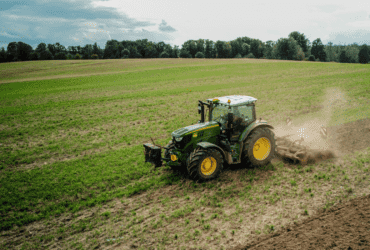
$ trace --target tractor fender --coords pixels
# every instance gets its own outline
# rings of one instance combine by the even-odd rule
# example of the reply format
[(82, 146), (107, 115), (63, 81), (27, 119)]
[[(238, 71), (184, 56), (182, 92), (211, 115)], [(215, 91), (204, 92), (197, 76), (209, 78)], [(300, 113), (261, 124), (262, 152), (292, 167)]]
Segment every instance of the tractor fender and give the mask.
[(219, 150), (222, 154), (225, 160), (226, 159), (227, 159), (226, 155), (223, 149), (220, 147), (212, 143), (206, 142), (200, 142), (196, 144), (198, 145), (197, 146), (204, 148), (204, 149), (209, 148), (215, 148)]
[(258, 120), (258, 121), (251, 124), (246, 128), (240, 136), (239, 138), (239, 142), (243, 142), (253, 130), (257, 128), (266, 127), (272, 129), (274, 129), (274, 127), (268, 124), (267, 123), (266, 121), (262, 120)]

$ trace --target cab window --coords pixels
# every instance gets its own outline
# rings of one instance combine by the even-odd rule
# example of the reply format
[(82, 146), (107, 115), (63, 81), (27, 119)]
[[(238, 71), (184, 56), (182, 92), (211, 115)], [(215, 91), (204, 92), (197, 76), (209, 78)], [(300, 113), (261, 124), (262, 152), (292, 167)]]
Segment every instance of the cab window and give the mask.
[(242, 118), (243, 120), (248, 122), (249, 123), (253, 121), (253, 107), (252, 105), (250, 106), (242, 106), (232, 107), (234, 108), (233, 113), (237, 116)]

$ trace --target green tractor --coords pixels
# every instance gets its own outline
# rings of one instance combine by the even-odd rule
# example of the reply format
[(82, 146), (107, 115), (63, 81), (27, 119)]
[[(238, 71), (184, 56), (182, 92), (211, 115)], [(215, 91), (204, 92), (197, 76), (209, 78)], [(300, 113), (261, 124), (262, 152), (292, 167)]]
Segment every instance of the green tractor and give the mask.
[[(263, 166), (269, 164), (275, 154), (276, 147), (275, 136), (272, 130), (274, 128), (262, 119), (256, 120), (255, 103), (258, 99), (248, 96), (235, 95), (233, 96), (226, 96), (213, 99), (209, 99), (205, 102), (199, 100), (198, 107), (198, 111), (201, 117), (197, 124), (178, 129), (172, 133), (172, 139), (165, 148), (164, 157), (162, 159), (162, 147), (147, 143), (143, 144), (145, 157), (145, 162), (153, 163), (157, 167), (162, 166), (165, 160), (165, 165), (169, 166), (173, 169), (180, 168), (185, 168), (192, 179), (204, 181), (215, 178), (222, 172), (224, 163), (231, 164), (237, 164), (242, 163), (246, 166)], [(206, 115), (208, 119), (206, 122)]]

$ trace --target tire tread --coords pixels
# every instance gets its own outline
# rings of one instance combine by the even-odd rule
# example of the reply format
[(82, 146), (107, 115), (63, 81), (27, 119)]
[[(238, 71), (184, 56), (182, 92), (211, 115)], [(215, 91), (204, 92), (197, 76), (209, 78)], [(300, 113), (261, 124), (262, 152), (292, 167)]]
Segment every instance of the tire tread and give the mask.
[[(276, 153), (276, 142), (275, 135), (269, 128), (265, 128), (261, 127), (263, 128), (258, 128), (251, 133), (245, 141), (243, 147), (243, 162), (248, 166), (259, 166), (266, 165), (275, 157)], [(272, 156), (268, 156), (270, 157), (270, 160), (265, 164), (260, 165), (258, 164), (256, 165), (252, 164), (252, 162), (248, 156), (248, 152), (251, 142), (252, 144), (253, 139), (257, 137), (261, 137), (262, 132), (265, 132), (271, 136), (272, 139), (273, 137), (273, 142), (271, 142), (275, 145), (272, 145), (274, 150), (274, 152), (272, 152)]]
[[(188, 168), (188, 173), (191, 179), (197, 180), (201, 180), (203, 181), (213, 179), (215, 178), (222, 172), (223, 168), (223, 164), (224, 160), (221, 153), (217, 150), (212, 148), (210, 149), (204, 149), (200, 147), (198, 147), (191, 153), (188, 159), (187, 170)], [(212, 154), (216, 154), (220, 160), (222, 162), (218, 162), (219, 168), (220, 169), (216, 169), (215, 174), (211, 175), (213, 176), (207, 179), (201, 176), (198, 172), (199, 165), (201, 164), (201, 160), (206, 156)]]

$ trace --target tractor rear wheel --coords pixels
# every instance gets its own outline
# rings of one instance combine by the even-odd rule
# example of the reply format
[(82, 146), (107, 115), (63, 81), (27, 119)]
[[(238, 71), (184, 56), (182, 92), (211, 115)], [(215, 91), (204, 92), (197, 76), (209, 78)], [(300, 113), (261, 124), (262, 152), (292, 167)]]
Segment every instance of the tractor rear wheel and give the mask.
[(275, 156), (276, 145), (274, 133), (270, 129), (266, 128), (258, 128), (252, 132), (245, 141), (243, 147), (243, 160), (245, 164), (256, 167), (268, 165)]
[(191, 178), (196, 180), (205, 181), (210, 180), (215, 178), (222, 172), (223, 166), (223, 158), (221, 154), (218, 150), (211, 148), (210, 149), (196, 148), (190, 155), (187, 161), (187, 166), (188, 172)]

